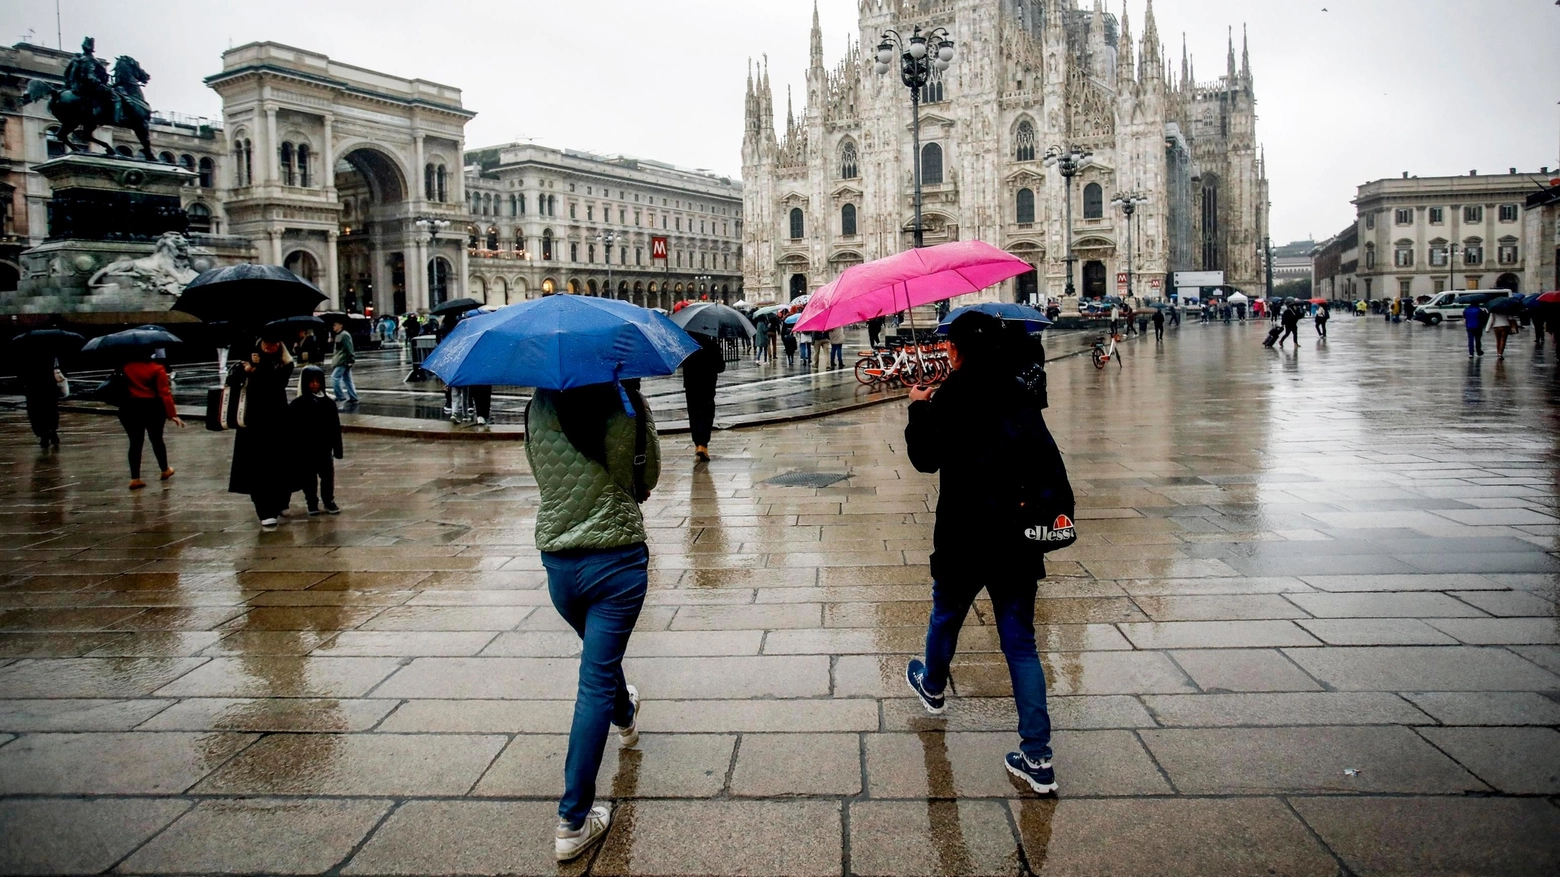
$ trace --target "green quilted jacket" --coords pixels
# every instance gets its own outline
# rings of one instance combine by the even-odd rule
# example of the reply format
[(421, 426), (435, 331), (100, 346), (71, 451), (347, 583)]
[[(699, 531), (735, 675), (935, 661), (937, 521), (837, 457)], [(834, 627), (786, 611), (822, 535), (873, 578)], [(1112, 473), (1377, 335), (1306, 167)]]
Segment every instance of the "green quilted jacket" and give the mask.
[[(526, 455), (541, 492), (535, 532), (537, 548), (547, 553), (576, 549), (608, 549), (641, 543), (647, 540), (642, 514), (633, 494), (633, 462), (635, 447), (635, 420), (623, 412), (609, 420), (606, 444), (609, 465), (606, 469), (577, 450), (564, 435), (550, 393), (539, 390), (529, 407)], [(652, 415), (646, 409), (647, 427), (645, 489), (654, 489), (659, 477), (659, 446)]]

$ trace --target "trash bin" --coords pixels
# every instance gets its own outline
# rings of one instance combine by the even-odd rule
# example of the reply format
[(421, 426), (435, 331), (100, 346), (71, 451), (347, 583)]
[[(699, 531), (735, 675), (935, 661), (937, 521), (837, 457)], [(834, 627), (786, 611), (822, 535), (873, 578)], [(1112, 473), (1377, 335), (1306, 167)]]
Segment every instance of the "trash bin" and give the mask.
[(410, 348), (411, 364), (411, 370), (405, 380), (407, 382), (419, 382), (427, 380), (428, 375), (423, 368), (423, 363), (437, 345), (438, 338), (431, 336), (418, 336), (412, 339)]

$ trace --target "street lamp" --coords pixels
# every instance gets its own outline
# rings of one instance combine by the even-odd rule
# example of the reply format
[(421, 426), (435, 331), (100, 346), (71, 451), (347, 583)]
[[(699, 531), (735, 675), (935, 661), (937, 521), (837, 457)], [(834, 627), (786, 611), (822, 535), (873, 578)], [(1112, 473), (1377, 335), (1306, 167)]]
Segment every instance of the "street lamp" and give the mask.
[(612, 247), (625, 237), (612, 231), (607, 231), (596, 235), (594, 239), (603, 243), (608, 276), (607, 288), (608, 297), (616, 298), (616, 291), (613, 285), (611, 255)]
[(710, 283), (715, 279), (714, 275), (708, 274), (701, 274), (695, 276), (694, 280), (699, 283)]
[(1116, 194), (1113, 198), (1112, 205), (1120, 208), (1126, 216), (1127, 244), (1127, 295), (1130, 300), (1133, 295), (1133, 261), (1134, 253), (1132, 241), (1132, 226), (1133, 216), (1137, 207), (1148, 202), (1148, 198), (1137, 191)]
[(914, 212), (914, 246), (920, 248), (925, 244), (922, 223), (922, 182), (919, 131), (919, 107), (922, 90), (930, 80), (934, 69), (940, 72), (948, 69), (954, 57), (954, 45), (946, 28), (937, 28), (924, 35), (920, 26), (916, 26), (908, 42), (895, 30), (885, 31), (876, 56), (875, 71), (878, 75), (888, 74), (897, 53), (899, 57), (902, 83), (911, 90), (913, 122)]
[(434, 260), (438, 257), (433, 251), (439, 234), (452, 226), (449, 220), (441, 219), (428, 215), (421, 215), (414, 222), (414, 226), (428, 236), (429, 260), (423, 268), (424, 275), (428, 283), (429, 305), (435, 305), (431, 300), (434, 291), (432, 287), (437, 274)]
[(1074, 258), (1072, 244), (1072, 213), (1071, 200), (1072, 180), (1080, 171), (1092, 163), (1092, 153), (1074, 146), (1064, 149), (1056, 145), (1047, 149), (1043, 163), (1045, 167), (1056, 167), (1063, 176), (1066, 184), (1065, 243), (1067, 274), (1065, 294), (1070, 297), (1076, 295), (1074, 280)]

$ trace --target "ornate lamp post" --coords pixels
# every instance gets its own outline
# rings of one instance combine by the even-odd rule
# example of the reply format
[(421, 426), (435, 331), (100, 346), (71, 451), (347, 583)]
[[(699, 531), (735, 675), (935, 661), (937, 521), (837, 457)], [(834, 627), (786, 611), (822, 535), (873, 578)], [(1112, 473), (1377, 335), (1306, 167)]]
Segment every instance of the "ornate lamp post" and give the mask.
[(612, 247), (625, 237), (612, 231), (606, 231), (596, 235), (594, 239), (603, 243), (608, 276), (607, 289), (608, 297), (616, 298), (616, 291), (612, 279), (612, 264), (611, 259)]
[(910, 89), (912, 98), (914, 164), (914, 247), (923, 247), (921, 153), (919, 135), (919, 107), (922, 90), (930, 81), (933, 70), (944, 71), (949, 68), (954, 57), (954, 45), (946, 28), (937, 28), (924, 35), (920, 26), (916, 26), (908, 42), (895, 30), (885, 31), (876, 56), (875, 71), (878, 75), (888, 74), (897, 53), (900, 58), (901, 80)]
[(1132, 239), (1132, 229), (1133, 216), (1138, 206), (1147, 203), (1147, 197), (1135, 191), (1115, 194), (1112, 200), (1112, 205), (1120, 208), (1126, 216), (1127, 236), (1127, 293), (1129, 300), (1133, 295), (1133, 265), (1134, 253)]
[(1072, 243), (1072, 213), (1071, 200), (1072, 180), (1078, 173), (1092, 162), (1092, 154), (1075, 146), (1064, 149), (1053, 145), (1047, 150), (1043, 163), (1047, 167), (1056, 167), (1063, 176), (1066, 183), (1065, 247), (1067, 270), (1067, 277), (1065, 294), (1070, 297), (1077, 295), (1074, 280), (1074, 259)]
[[(708, 274), (702, 274), (695, 276), (694, 281), (701, 283), (711, 283), (715, 279), (714, 275)], [(713, 292), (713, 289), (709, 290)]]
[(424, 277), (428, 284), (429, 307), (439, 304), (432, 301), (434, 280), (437, 276), (435, 245), (439, 235), (451, 226), (451, 221), (427, 215), (421, 215), (414, 222), (414, 226), (428, 236), (427, 244), (428, 248), (426, 263), (423, 267)]

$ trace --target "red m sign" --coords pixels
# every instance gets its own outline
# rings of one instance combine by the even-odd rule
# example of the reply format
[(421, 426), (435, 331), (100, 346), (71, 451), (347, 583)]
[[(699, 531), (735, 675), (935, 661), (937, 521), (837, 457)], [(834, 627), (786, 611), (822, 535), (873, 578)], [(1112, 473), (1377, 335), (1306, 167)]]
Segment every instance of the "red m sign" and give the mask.
[(666, 260), (668, 257), (668, 238), (657, 236), (651, 238), (652, 248), (652, 260)]

